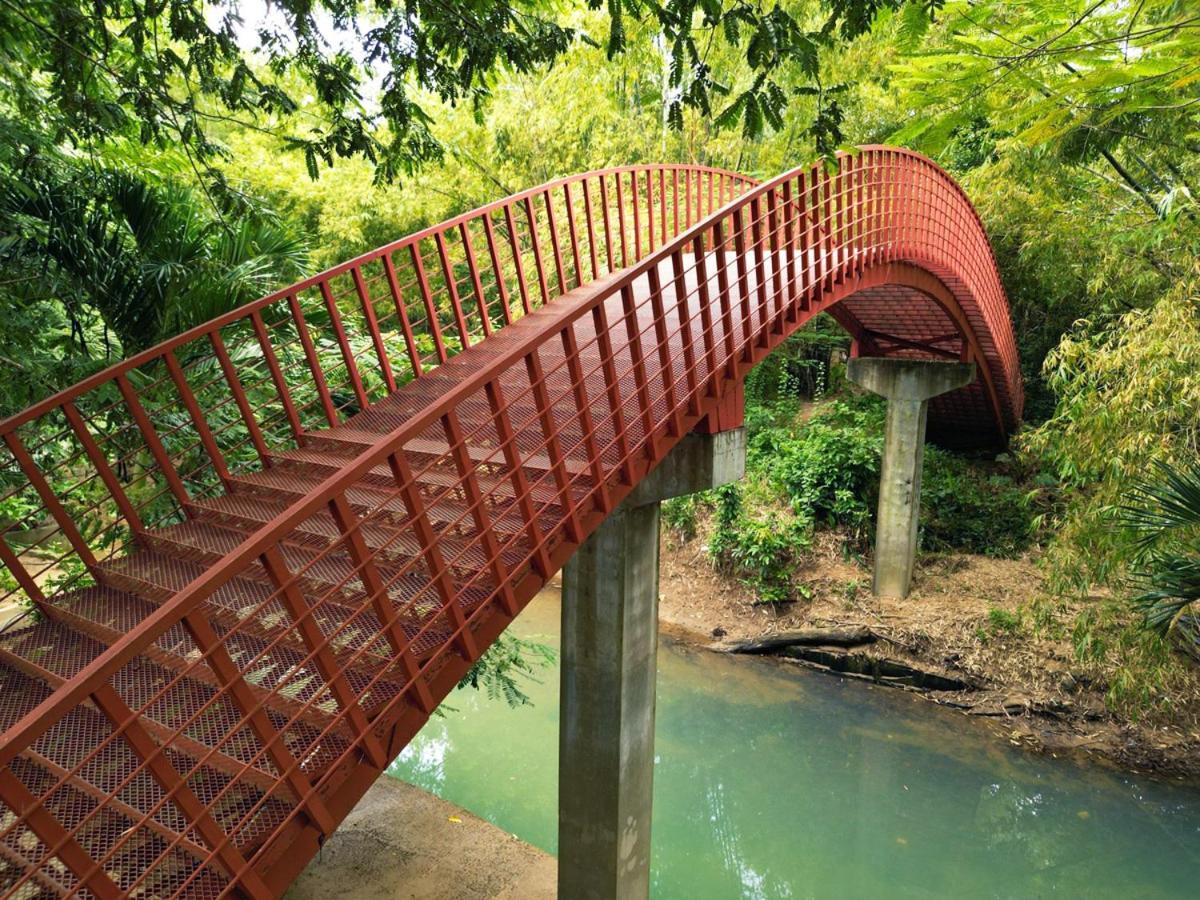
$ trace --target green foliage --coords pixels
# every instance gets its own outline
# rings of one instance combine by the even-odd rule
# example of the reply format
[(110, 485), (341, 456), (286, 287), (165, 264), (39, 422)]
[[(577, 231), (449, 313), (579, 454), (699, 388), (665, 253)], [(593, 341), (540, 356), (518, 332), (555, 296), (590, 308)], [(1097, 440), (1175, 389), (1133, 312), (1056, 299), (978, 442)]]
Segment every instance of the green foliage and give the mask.
[[(794, 517), (787, 520), (777, 514), (768, 514), (762, 518), (744, 518), (739, 522), (730, 552), (735, 572), (743, 578), (755, 589), (758, 603), (783, 603), (796, 599), (793, 579), (798, 555), (809, 547), (811, 540), (811, 523)], [(801, 588), (802, 595), (807, 593)]]
[(536, 680), (537, 670), (554, 664), (558, 655), (553, 647), (506, 633), (501, 635), (473, 665), (458, 685), (458, 689), (472, 688), (485, 690), (490, 700), (503, 698), (509, 706), (516, 707), (532, 703), (520, 684), (525, 680)]
[(808, 128), (821, 153), (831, 153), (841, 141), (842, 110), (820, 79), (822, 52), (870, 30), (877, 10), (903, 6), (906, 0), (831, 0), (821, 7), (780, 3), (752, 4), (739, 0), (587, 1), (589, 9), (605, 8), (608, 16), (580, 16), (584, 4), (505, 0), (459, 3), (417, 0), (400, 3), (363, 0), (276, 0), (254, 21), (240, 4), (174, 0), (162, 4), (119, 0), (19, 3), (1, 0), (0, 17), (0, 116), (30, 124), (30, 130), (84, 147), (120, 136), (148, 145), (181, 147), (195, 172), (222, 183), (215, 161), (229, 152), (219, 138), (227, 126), (264, 131), (302, 158), (311, 178), (336, 159), (365, 159), (383, 181), (442, 159), (445, 148), (434, 132), (440, 108), (462, 105), (480, 118), (503, 73), (529, 74), (544, 71), (579, 44), (598, 45), (605, 30), (608, 61), (647, 44), (659, 55), (661, 117), (667, 128), (684, 130), (686, 109), (723, 129), (738, 126), (748, 140), (785, 127), (784, 115), (798, 90), (816, 94), (819, 100)]
[(817, 413), (801, 429), (765, 431), (753, 437), (749, 453), (754, 465), (761, 465), (771, 480), (787, 497), (797, 514), (817, 523), (848, 528), (860, 538), (866, 537), (877, 500), (879, 468), (882, 451), (884, 407), (878, 398), (865, 396), (847, 400), (836, 400)]
[(926, 447), (921, 488), (921, 546), (927, 550), (957, 550), (994, 556), (1014, 556), (1027, 547), (1034, 534), (1032, 502), (1036, 491), (1025, 491), (1014, 477), (998, 465), (994, 472), (936, 447)]
[(690, 494), (669, 499), (661, 504), (661, 515), (663, 523), (684, 542), (690, 541), (696, 537), (698, 524), (697, 519), (698, 507), (704, 503), (704, 494)]
[(174, 182), (157, 184), (127, 169), (100, 169), (79, 165), (27, 165), (19, 175), (0, 172), (0, 227), (11, 237), (0, 249), (0, 267), (14, 274), (7, 286), (27, 306), (60, 304), (72, 324), (71, 330), (84, 352), (97, 322), (103, 326), (104, 356), (113, 355), (106, 336), (111, 332), (127, 355), (257, 297), (305, 272), (308, 246), (297, 234), (264, 209), (244, 201), (214, 210), (190, 188)]
[(1124, 509), (1125, 521), (1137, 534), (1138, 552), (1134, 561), (1133, 580), (1143, 591), (1133, 602), (1143, 615), (1145, 627), (1162, 636), (1175, 639), (1186, 652), (1200, 660), (1200, 464), (1193, 459), (1178, 468), (1159, 462), (1154, 479), (1141, 482), (1131, 491), (1129, 505)]
[(1081, 595), (1094, 583), (1121, 588), (1126, 568), (1139, 549), (1133, 535), (1119, 524), (1119, 510), (1128, 491), (1158, 462), (1185, 462), (1195, 458), (1200, 448), (1200, 294), (1194, 281), (1179, 286), (1147, 311), (1132, 311), (1111, 322), (1081, 322), (1047, 360), (1048, 380), (1058, 399), (1052, 418), (1023, 438), (1024, 449), (1055, 474), (1063, 486), (1064, 502), (1051, 521), (1057, 533), (1045, 559), (1054, 591)]
[[(870, 395), (852, 395), (823, 404), (805, 423), (792, 422), (761, 428), (749, 439), (748, 465), (771, 482), (799, 518), (826, 526), (844, 529), (855, 543), (864, 544), (873, 533), (883, 442), (885, 407), (881, 399)], [(1000, 556), (1012, 556), (1027, 547), (1034, 534), (1034, 492), (1022, 486), (1011, 461), (982, 465), (933, 446), (927, 447), (923, 472), (920, 543), (925, 550), (954, 550)]]
[(738, 530), (741, 518), (742, 508), (741, 492), (738, 484), (734, 483), (716, 488), (713, 492), (715, 499), (714, 529), (708, 545), (708, 551), (711, 559), (724, 571), (730, 571), (733, 563), (733, 553), (739, 537)]
[(1003, 633), (1013, 635), (1020, 629), (1021, 623), (1019, 615), (1000, 608), (990, 608), (987, 613), (988, 625), (993, 634)]

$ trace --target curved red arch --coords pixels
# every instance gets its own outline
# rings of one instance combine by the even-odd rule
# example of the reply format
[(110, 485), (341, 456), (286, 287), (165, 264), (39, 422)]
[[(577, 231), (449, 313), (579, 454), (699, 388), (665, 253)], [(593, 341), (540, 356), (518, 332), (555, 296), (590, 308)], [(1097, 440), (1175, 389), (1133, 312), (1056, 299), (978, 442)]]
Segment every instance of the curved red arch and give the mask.
[(852, 332), (857, 354), (951, 357), (978, 363), (977, 384), (934, 401), (930, 421), (953, 437), (996, 443), (1019, 423), (1023, 395), (1008, 309), (984, 230), (962, 191), (934, 163), (907, 151), (873, 146), (840, 158), (836, 171), (807, 166), (766, 182), (700, 166), (631, 166), (572, 176), (452, 218), (249, 304), (126, 360), (1, 422), (0, 485), (31, 512), (0, 526), (0, 561), (16, 595), (41, 613), (0, 630), (0, 802), (0, 862), (7, 890), (125, 894), (279, 893), (470, 666), (581, 543), (679, 439), (726, 403), (755, 364), (813, 316), (827, 310)]

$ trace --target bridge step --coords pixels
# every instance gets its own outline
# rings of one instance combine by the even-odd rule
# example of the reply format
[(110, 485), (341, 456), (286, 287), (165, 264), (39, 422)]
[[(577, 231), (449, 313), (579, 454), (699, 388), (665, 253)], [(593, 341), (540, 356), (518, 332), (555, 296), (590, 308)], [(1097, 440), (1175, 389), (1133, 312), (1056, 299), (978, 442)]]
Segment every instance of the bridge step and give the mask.
[[(268, 523), (288, 508), (286, 502), (262, 497), (237, 494), (192, 502), (192, 509), (201, 520), (251, 531)], [(429, 569), (420, 557), (420, 546), (410, 528), (384, 528), (372, 523), (364, 523), (359, 530), (369, 550), (379, 552), (383, 559), (401, 565), (416, 559), (415, 571), (427, 577)], [(442, 554), (448, 566), (465, 581), (478, 573), (487, 564), (475, 543), (466, 539), (450, 537), (442, 544)], [(320, 513), (303, 521), (291, 535), (293, 543), (320, 550), (341, 539), (341, 532), (331, 514)], [(503, 547), (503, 559), (510, 569), (518, 568), (528, 557), (528, 542), (523, 534), (510, 537)]]

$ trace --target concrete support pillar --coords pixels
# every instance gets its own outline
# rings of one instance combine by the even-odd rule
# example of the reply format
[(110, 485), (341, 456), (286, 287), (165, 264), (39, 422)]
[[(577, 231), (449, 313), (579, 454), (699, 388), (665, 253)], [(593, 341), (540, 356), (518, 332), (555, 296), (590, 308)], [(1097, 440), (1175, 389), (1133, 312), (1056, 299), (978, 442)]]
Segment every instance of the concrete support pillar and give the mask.
[(743, 429), (711, 435), (689, 434), (581, 546), (565, 567), (563, 581), (560, 715), (558, 894), (564, 900), (636, 900), (648, 897), (649, 881), (657, 638), (659, 509), (660, 501), (732, 482), (744, 474), (745, 446)]
[(974, 364), (923, 360), (862, 357), (849, 360), (847, 374), (849, 380), (888, 399), (887, 415), (878, 509), (873, 590), (876, 596), (906, 597), (909, 593), (917, 540), (921, 480), (928, 402), (931, 398), (971, 383), (975, 376)]

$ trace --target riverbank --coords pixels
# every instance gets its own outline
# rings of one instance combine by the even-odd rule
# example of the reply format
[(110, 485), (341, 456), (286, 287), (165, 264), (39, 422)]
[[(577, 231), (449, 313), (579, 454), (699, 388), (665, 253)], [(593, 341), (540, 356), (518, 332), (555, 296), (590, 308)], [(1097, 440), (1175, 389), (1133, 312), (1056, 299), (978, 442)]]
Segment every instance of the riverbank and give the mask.
[[(1022, 606), (1036, 591), (1042, 577), (1032, 559), (998, 559), (962, 554), (927, 557), (918, 564), (912, 594), (904, 600), (872, 597), (870, 568), (844, 556), (834, 535), (821, 536), (800, 574), (812, 597), (781, 605), (758, 604), (748, 587), (715, 571), (706, 556), (703, 521), (697, 538), (684, 542), (664, 529), (661, 562), (660, 622), (666, 634), (717, 650), (729, 650), (737, 644), (802, 631), (857, 631), (870, 637), (854, 646), (815, 646), (789, 662), (892, 685), (919, 693), (930, 701), (962, 711), (964, 718), (992, 731), (998, 739), (1041, 753), (1073, 756), (1123, 770), (1200, 784), (1200, 677), (1193, 697), (1180, 697), (1170, 717), (1133, 719), (1113, 711), (1105, 704), (1106, 672), (1079, 663), (1069, 640), (1038, 633), (1022, 621)], [(943, 688), (921, 688), (922, 682)]]
[(326, 900), (331, 897), (358, 900), (551, 900), (556, 896), (557, 863), (555, 858), (453, 804), (393, 777), (380, 777), (286, 893), (287, 900)]

